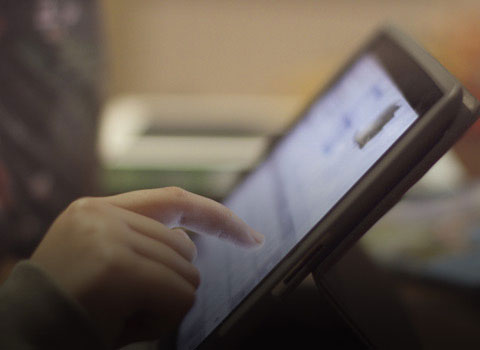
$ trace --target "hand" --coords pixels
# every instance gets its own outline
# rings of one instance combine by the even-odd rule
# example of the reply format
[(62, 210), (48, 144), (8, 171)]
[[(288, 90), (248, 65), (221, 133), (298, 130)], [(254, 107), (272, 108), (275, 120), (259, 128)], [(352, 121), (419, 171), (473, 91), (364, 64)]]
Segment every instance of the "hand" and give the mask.
[(71, 204), (56, 220), (31, 258), (54, 278), (62, 288), (79, 301), (103, 335), (108, 344), (116, 346), (134, 341), (158, 338), (161, 334), (175, 328), (193, 304), (196, 290), (200, 282), (199, 272), (192, 263), (196, 255), (196, 247), (188, 236), (180, 227), (226, 239), (240, 246), (249, 247), (260, 245), (263, 241), (263, 236), (249, 227), (226, 207), (214, 201), (174, 187), (137, 191), (104, 198), (82, 198)]

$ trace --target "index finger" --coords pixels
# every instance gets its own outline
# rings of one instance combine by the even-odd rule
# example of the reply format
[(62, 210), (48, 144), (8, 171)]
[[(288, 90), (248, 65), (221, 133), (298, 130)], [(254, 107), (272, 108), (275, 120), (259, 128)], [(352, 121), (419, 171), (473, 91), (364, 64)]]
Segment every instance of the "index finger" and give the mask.
[(129, 210), (156, 220), (171, 228), (182, 227), (198, 233), (211, 235), (228, 240), (238, 245), (249, 247), (257, 246), (263, 243), (265, 237), (250, 227), (229, 209), (218, 202), (176, 187), (168, 187), (156, 189), (135, 191), (104, 198), (108, 203)]

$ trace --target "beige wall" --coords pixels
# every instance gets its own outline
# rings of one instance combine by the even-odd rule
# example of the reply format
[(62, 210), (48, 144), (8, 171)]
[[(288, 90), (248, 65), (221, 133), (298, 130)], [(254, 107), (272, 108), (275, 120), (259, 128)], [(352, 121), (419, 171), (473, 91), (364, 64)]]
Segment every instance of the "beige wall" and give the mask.
[(375, 27), (386, 21), (392, 21), (399, 24), (425, 44), (433, 47), (435, 41), (442, 37), (442, 33), (459, 21), (460, 14), (466, 12), (479, 13), (480, 1), (469, 0), (363, 1), (317, 1), (309, 0), (245, 1), (221, 0), (197, 1), (178, 0), (172, 1), (149, 0), (103, 0), (106, 40), (108, 47), (108, 60), (110, 67), (110, 91), (113, 96), (128, 94), (187, 93), (224, 93), (309, 95)]

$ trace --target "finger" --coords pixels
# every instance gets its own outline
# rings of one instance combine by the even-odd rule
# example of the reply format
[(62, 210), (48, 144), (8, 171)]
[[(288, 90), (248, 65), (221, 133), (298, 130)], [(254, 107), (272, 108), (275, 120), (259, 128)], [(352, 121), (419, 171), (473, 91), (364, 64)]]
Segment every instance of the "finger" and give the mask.
[(257, 246), (263, 243), (264, 236), (251, 228), (228, 208), (219, 203), (212, 200), (175, 187), (136, 191), (105, 198), (105, 200), (114, 205), (144, 215), (161, 222), (170, 227), (183, 227), (198, 233), (208, 234), (223, 238), (245, 247)]
[(184, 250), (188, 250), (189, 251), (185, 253), (185, 258), (191, 262), (195, 261), (195, 260), (197, 256), (197, 250), (196, 246), (190, 237), (185, 230), (178, 228), (174, 228), (176, 229), (172, 229), (169, 231), (173, 232), (176, 237), (184, 237), (186, 242), (190, 242), (189, 248), (185, 248)]
[(177, 326), (184, 316), (193, 305), (195, 298), (195, 288), (180, 275), (162, 264), (157, 263), (145, 258), (135, 259), (131, 262), (134, 273), (129, 280), (132, 285), (135, 285), (138, 306), (137, 310), (143, 310), (147, 311), (163, 322), (159, 329), (172, 329)]
[(128, 210), (109, 204), (107, 209), (115, 216), (121, 216), (125, 223), (133, 230), (139, 233), (163, 243), (169, 246), (189, 261), (193, 261), (197, 254), (196, 247), (195, 245), (186, 232), (180, 229), (170, 229), (160, 222)]
[(157, 263), (164, 265), (181, 276), (191, 284), (196, 289), (200, 283), (199, 273), (196, 267), (169, 246), (162, 243), (149, 237), (141, 235), (136, 235), (131, 237), (130, 242), (130, 246), (134, 252)]

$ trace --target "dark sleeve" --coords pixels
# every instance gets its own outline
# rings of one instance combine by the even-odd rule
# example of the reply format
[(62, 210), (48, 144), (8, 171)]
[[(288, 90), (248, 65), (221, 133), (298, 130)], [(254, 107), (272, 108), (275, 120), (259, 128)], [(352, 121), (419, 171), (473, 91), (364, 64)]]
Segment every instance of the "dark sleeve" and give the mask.
[(83, 349), (102, 350), (107, 349), (99, 335), (91, 323), (85, 310), (74, 300), (61, 290), (49, 276), (33, 263), (28, 261), (21, 261), (13, 270), (10, 276), (0, 288), (0, 349), (22, 350), (53, 349), (67, 349), (78, 350)]

